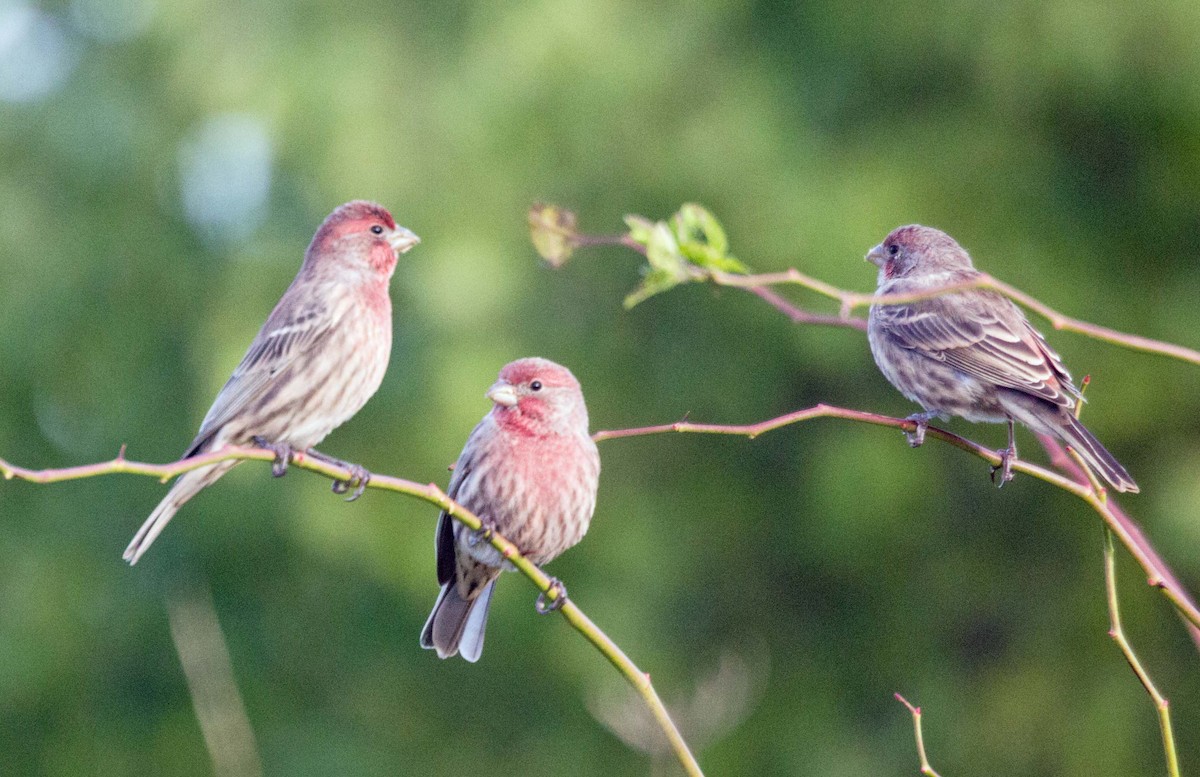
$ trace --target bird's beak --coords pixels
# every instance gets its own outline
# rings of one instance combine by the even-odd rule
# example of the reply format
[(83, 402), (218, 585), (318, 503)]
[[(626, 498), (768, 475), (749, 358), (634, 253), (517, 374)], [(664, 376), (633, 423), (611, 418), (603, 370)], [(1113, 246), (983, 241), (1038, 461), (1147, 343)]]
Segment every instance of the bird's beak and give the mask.
[(870, 262), (881, 268), (886, 264), (887, 260), (882, 243), (872, 248), (865, 256), (865, 260)]
[(401, 227), (397, 227), (387, 239), (392, 248), (399, 254), (405, 253), (420, 242), (420, 238), (412, 232), (405, 228)]
[(515, 388), (510, 384), (502, 380), (497, 382), (486, 392), (486, 397), (492, 401), (497, 405), (505, 407), (514, 407), (517, 403), (517, 398)]

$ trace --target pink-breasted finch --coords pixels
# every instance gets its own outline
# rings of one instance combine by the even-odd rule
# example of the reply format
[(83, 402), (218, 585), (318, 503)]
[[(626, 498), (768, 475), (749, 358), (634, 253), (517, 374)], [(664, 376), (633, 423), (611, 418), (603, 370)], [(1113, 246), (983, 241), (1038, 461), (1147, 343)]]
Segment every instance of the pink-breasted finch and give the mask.
[[(1073, 411), (1082, 397), (1059, 357), (1011, 299), (991, 290), (972, 289), (901, 304), (876, 304), (870, 307), (868, 337), (873, 357), (886, 378), (906, 397), (926, 410), (910, 417), (918, 426), (908, 439), (913, 448), (921, 444), (927, 423), (934, 417), (958, 416), (974, 422), (1008, 423), (1008, 446), (1001, 454), (1001, 485), (1012, 478), (1011, 463), (1017, 456), (1013, 427), (1015, 420), (1037, 433), (1048, 434), (1068, 444), (1118, 492), (1137, 492), (1139, 488), (1126, 470), (1077, 419)], [(916, 293), (980, 278), (967, 252), (948, 234), (933, 228), (911, 225), (897, 228), (867, 254), (866, 259), (879, 267), (877, 295)]]
[[(486, 395), (494, 405), (472, 432), (457, 462), (446, 494), (480, 518), (485, 527), (510, 540), (532, 563), (543, 565), (580, 541), (586, 532), (595, 507), (600, 469), (598, 450), (589, 435), (587, 411), (579, 383), (567, 368), (542, 358), (525, 358), (506, 365)], [(441, 659), (458, 654), (472, 663), (480, 659), (489, 605), (496, 580), (502, 570), (512, 568), (481, 534), (441, 513), (435, 536), (437, 576), (442, 588), (421, 635), (421, 647), (436, 649)], [(555, 581), (560, 598), (554, 601), (560, 603), (566, 591)]]
[[(214, 451), (226, 446), (257, 443), (277, 453), (276, 475), (282, 475), (291, 450), (309, 451), (338, 426), (352, 417), (380, 387), (391, 351), (392, 321), (389, 283), (399, 255), (420, 242), (415, 234), (397, 225), (387, 209), (368, 201), (353, 201), (336, 208), (320, 226), (306, 252), (303, 264), (207, 413), (184, 458)], [(123, 556), (131, 564), (135, 564), (185, 502), (238, 464), (232, 459), (183, 473), (138, 531)], [(356, 474), (361, 489), (368, 475), (358, 467)]]

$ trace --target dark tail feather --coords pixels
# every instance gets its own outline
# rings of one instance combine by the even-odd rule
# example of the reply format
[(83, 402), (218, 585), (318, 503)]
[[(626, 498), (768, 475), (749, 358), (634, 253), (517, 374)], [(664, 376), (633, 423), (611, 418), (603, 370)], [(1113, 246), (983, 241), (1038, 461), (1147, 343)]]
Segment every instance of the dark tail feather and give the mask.
[(486, 585), (476, 598), (466, 600), (457, 591), (457, 578), (452, 578), (443, 587), (422, 632), (420, 641), (421, 647), (436, 649), (439, 657), (444, 659), (459, 653), (468, 662), (477, 662), (482, 650), (490, 601), (495, 583), (494, 579)]
[(166, 496), (159, 504), (140, 528), (123, 554), (123, 558), (131, 565), (135, 564), (155, 540), (182, 505), (204, 488), (217, 480), (238, 463), (235, 459), (184, 473), (176, 481)]
[(1135, 493), (1139, 492), (1139, 488), (1128, 472), (1102, 444), (1072, 415), (1067, 415), (1067, 422), (1059, 429), (1062, 439), (1074, 449), (1087, 463), (1095, 471), (1117, 491)]

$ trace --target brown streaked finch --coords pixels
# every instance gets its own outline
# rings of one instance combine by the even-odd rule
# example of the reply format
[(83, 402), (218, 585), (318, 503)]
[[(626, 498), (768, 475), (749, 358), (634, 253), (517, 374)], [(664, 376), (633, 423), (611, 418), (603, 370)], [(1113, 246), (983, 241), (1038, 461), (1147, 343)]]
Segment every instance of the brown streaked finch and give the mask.
[[(502, 570), (512, 568), (486, 540), (486, 532), (492, 529), (510, 541), (533, 563), (543, 565), (580, 541), (586, 532), (595, 507), (600, 469), (599, 453), (588, 432), (588, 415), (579, 383), (567, 368), (542, 358), (525, 358), (506, 365), (486, 395), (494, 405), (472, 432), (456, 463), (446, 494), (481, 519), (485, 529), (477, 533), (442, 512), (435, 535), (437, 576), (442, 588), (421, 635), (421, 647), (436, 649), (442, 659), (458, 654), (472, 663), (480, 659), (488, 611), (495, 582)], [(559, 595), (547, 609), (539, 596), (539, 612), (557, 608), (566, 596), (560, 582), (553, 581)]]
[[(389, 284), (399, 255), (420, 242), (415, 234), (397, 225), (387, 210), (371, 201), (353, 201), (336, 208), (320, 226), (306, 252), (302, 266), (213, 403), (183, 459), (234, 445), (258, 444), (276, 452), (275, 475), (283, 475), (291, 450), (305, 451), (328, 462), (328, 458), (309, 450), (363, 407), (380, 386), (389, 358), (393, 333)], [(122, 557), (132, 565), (136, 563), (184, 503), (238, 464), (232, 459), (183, 473), (138, 531)], [(369, 473), (354, 467), (360, 494)]]
[[(1011, 465), (1017, 456), (1014, 434), (1014, 420), (1035, 432), (1050, 435), (1070, 445), (1114, 490), (1131, 493), (1140, 490), (1127, 471), (1075, 417), (1075, 406), (1083, 398), (1060, 359), (1016, 304), (1001, 294), (988, 290), (972, 289), (902, 304), (877, 304), (870, 307), (868, 337), (873, 357), (886, 378), (907, 398), (925, 407), (925, 412), (908, 417), (918, 425), (908, 439), (913, 448), (922, 444), (927, 423), (935, 417), (959, 416), (973, 422), (1008, 423), (1008, 448), (1001, 452), (1001, 485), (1012, 478)], [(865, 257), (879, 268), (877, 294), (911, 294), (980, 278), (967, 252), (948, 234), (933, 228), (911, 225), (895, 229)]]

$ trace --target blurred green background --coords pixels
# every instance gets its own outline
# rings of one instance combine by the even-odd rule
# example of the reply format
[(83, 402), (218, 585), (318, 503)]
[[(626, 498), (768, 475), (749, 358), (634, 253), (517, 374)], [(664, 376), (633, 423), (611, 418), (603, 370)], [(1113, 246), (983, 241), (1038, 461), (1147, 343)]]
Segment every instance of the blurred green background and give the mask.
[[(318, 222), (345, 199), (376, 198), (423, 238), (393, 280), (396, 334), (390, 370), (376, 399), (321, 447), (373, 470), (443, 484), (500, 365), (538, 354), (569, 364), (584, 385), (595, 430), (691, 419), (743, 424), (823, 401), (901, 416), (917, 409), (886, 385), (857, 331), (795, 326), (749, 294), (685, 286), (624, 312), (619, 301), (637, 282), (638, 257), (619, 248), (585, 251), (557, 272), (540, 264), (530, 246), (524, 213), (538, 199), (577, 209), (584, 231), (618, 232), (626, 212), (664, 218), (689, 199), (720, 216), (738, 256), (760, 271), (794, 267), (844, 287), (873, 290), (875, 271), (861, 257), (895, 225), (921, 221), (950, 231), (986, 269), (1075, 317), (1199, 347), (1200, 4), (1167, 0), (1140, 2), (642, 3), (605, 0), (506, 3), (157, 3), (152, 0), (0, 1), (0, 456), (28, 467), (64, 466), (108, 459), (126, 442), (132, 459), (173, 461), (294, 272)], [(1123, 775), (1165, 772), (1154, 710), (1106, 633), (1099, 520), (1086, 506), (1029, 477), (996, 491), (983, 462), (936, 443), (912, 452), (897, 431), (818, 420), (754, 440), (672, 436), (604, 442), (600, 503), (588, 539), (550, 566), (578, 602), (654, 679), (711, 775), (916, 775), (911, 724), (894, 691), (925, 707), (929, 757), (942, 774)], [(670, 774), (673, 766), (621, 740), (647, 738), (622, 680), (562, 619), (535, 617), (532, 586), (512, 575), (499, 587), (482, 662), (439, 661), (416, 641), (435, 594), (432, 507), (377, 491), (347, 506), (322, 479), (298, 471), (274, 481), (265, 465), (247, 464), (189, 504), (135, 570), (120, 563), (121, 549), (166, 490), (150, 478), (114, 476), (53, 486), (0, 482), (0, 773), (10, 775), (253, 775), (256, 757), (265, 775)], [(1138, 479), (1144, 493), (1122, 500), (1192, 590), (1200, 589), (1200, 369), (1051, 331), (1073, 373), (1094, 376), (1085, 421)], [(1200, 659), (1176, 616), (1121, 551), (1122, 595), (1129, 634), (1172, 706), (1184, 772), (1200, 769)], [(210, 758), (169, 623), (170, 609), (222, 704), (219, 653), (204, 640), (222, 634), (253, 740), (229, 767)], [(1002, 426), (949, 425), (989, 446), (1003, 444)]]

